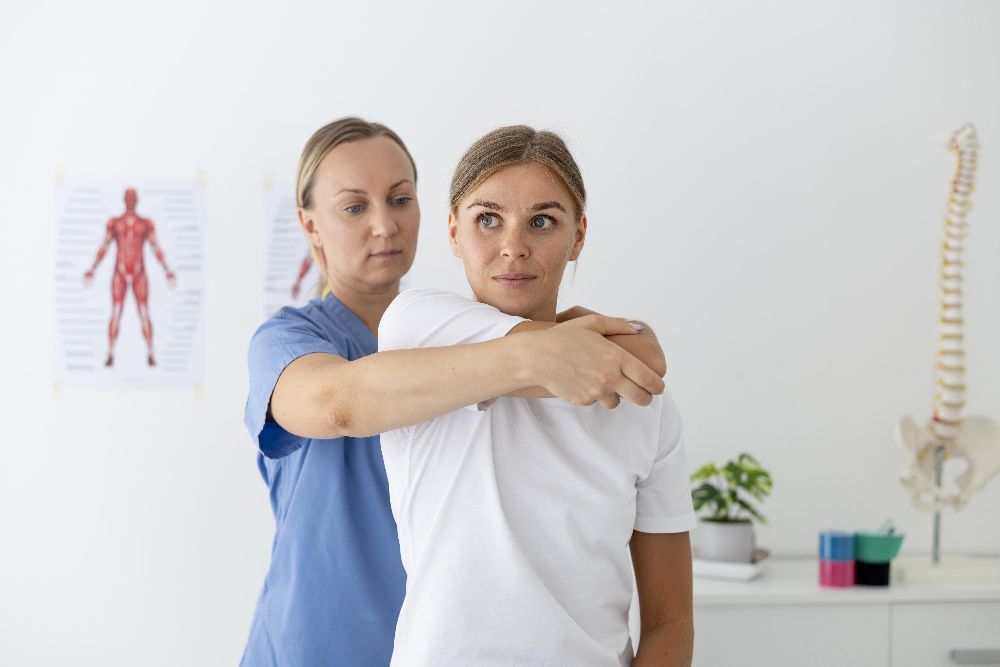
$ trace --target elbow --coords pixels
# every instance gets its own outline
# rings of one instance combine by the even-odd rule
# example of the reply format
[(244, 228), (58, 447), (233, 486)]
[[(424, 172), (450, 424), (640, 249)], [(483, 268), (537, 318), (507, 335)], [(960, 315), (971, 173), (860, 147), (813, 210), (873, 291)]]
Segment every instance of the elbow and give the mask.
[(340, 392), (332, 392), (324, 401), (327, 438), (331, 439), (344, 437), (361, 438), (367, 437), (377, 434), (377, 430), (373, 430), (374, 425), (370, 419), (365, 419), (361, 408), (356, 401)]
[(329, 425), (327, 431), (329, 440), (344, 437), (356, 437), (352, 430), (352, 425), (353, 421), (349, 413), (343, 410), (333, 410), (330, 415)]
[(660, 378), (664, 378), (667, 371), (667, 365), (665, 357), (662, 352), (655, 356), (648, 364), (650, 368), (660, 376)]
[(321, 413), (325, 415), (325, 426), (324, 430), (327, 438), (331, 439), (349, 436), (355, 436), (354, 429), (356, 421), (352, 407), (345, 397), (339, 396), (333, 391), (324, 396), (323, 405), (320, 409)]

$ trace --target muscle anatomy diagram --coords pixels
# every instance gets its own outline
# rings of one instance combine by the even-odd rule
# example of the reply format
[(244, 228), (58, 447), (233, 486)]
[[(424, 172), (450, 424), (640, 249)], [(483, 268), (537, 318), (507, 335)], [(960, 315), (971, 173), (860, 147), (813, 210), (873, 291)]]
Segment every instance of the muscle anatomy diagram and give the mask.
[(125, 212), (107, 222), (103, 241), (98, 249), (94, 262), (84, 275), (84, 284), (89, 287), (93, 281), (95, 271), (113, 242), (116, 248), (111, 286), (112, 310), (108, 331), (108, 353), (104, 366), (111, 367), (114, 363), (114, 352), (126, 296), (130, 289), (134, 294), (141, 323), (142, 333), (146, 342), (148, 365), (153, 368), (156, 364), (153, 348), (153, 329), (149, 311), (149, 286), (144, 259), (144, 246), (148, 243), (165, 272), (169, 287), (173, 288), (176, 284), (176, 277), (167, 265), (165, 256), (158, 242), (152, 221), (139, 215), (136, 211), (138, 196), (135, 189), (129, 187), (124, 194)]

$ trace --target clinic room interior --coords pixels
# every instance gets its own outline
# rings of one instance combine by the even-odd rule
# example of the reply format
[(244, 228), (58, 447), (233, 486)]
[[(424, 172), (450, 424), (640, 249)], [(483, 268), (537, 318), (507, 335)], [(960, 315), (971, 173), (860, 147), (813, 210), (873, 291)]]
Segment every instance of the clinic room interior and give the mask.
[[(0, 7), (0, 191), (8, 242), (0, 245), (7, 309), (4, 465), (0, 471), (0, 665), (695, 665), (699, 667), (926, 667), (1000, 664), (1000, 3), (991, 1), (39, 3), (15, 0)], [(441, 556), (447, 521), (470, 522), (469, 556), (502, 564), (484, 501), (444, 496), (433, 531), (420, 532), (439, 458), (419, 445), (466, 424), (525, 420), (490, 441), (495, 451), (550, 428), (553, 443), (639, 450), (641, 410), (660, 409), (660, 454), (654, 441), (644, 469), (657, 470), (672, 437), (669, 475), (637, 481), (616, 555), (625, 590), (613, 619), (621, 647), (606, 663), (552, 650), (452, 660), (416, 657), (426, 647), (430, 610), (448, 609), (442, 601), (463, 585), (425, 578), (419, 549)], [(331, 565), (316, 577), (342, 577), (351, 594), (396, 576), (398, 597), (368, 653), (322, 653), (309, 647), (324, 622), (355, 628), (373, 611), (345, 597), (341, 609), (319, 586), (301, 602), (267, 591), (317, 563), (296, 564), (285, 512), (300, 512), (296, 538), (321, 557), (379, 529), (389, 546), (348, 576)], [(383, 222), (328, 223), (313, 208), (325, 173), (391, 180)], [(503, 498), (535, 485), (500, 477), (503, 451), (496, 451), (497, 480), (513, 534), (516, 521), (559, 512), (597, 535), (617, 519), (568, 494)], [(552, 341), (586, 341), (615, 349), (623, 385), (603, 385), (574, 403), (548, 374), (558, 360), (578, 359), (588, 369), (597, 356)], [(503, 260), (565, 272), (544, 276), (552, 297), (541, 309), (505, 308), (544, 280), (506, 272), (481, 289), (475, 262), (498, 248)], [(375, 421), (333, 420), (300, 399), (305, 383), (327, 377), (354, 378), (331, 396), (353, 396)], [(522, 136), (571, 159), (513, 157), (512, 166), (490, 167), (489, 138)], [(450, 338), (432, 319), (449, 308), (490, 321), (489, 336)], [(504, 634), (500, 611), (495, 629), (452, 616), (438, 631), (457, 647)], [(520, 187), (553, 193), (519, 234), (504, 196)], [(310, 153), (310, 137), (350, 117), (376, 133)], [(382, 462), (360, 479), (359, 463), (329, 463), (331, 472), (304, 467), (337, 442), (351, 456)], [(649, 519), (656, 481), (684, 519)], [(453, 353), (409, 390), (410, 360)], [(506, 363), (485, 370), (487, 338), (538, 342), (503, 347)], [(561, 573), (601, 559), (585, 545), (559, 555)], [(681, 614), (688, 620), (669, 640), (642, 617)], [(341, 317), (331, 342), (304, 347), (323, 317)], [(296, 339), (275, 338), (263, 353), (268, 328), (303, 317)], [(353, 259), (350, 246), (389, 239), (382, 254)], [(574, 574), (581, 590), (601, 589), (596, 565)], [(266, 662), (254, 647), (255, 632), (275, 642)], [(309, 639), (279, 625), (290, 618), (312, 628)], [(557, 478), (529, 465), (503, 474)], [(582, 478), (612, 474), (588, 458)], [(544, 255), (565, 232), (567, 255)], [(590, 429), (613, 418), (636, 429)], [(474, 613), (507, 602), (479, 599)]]

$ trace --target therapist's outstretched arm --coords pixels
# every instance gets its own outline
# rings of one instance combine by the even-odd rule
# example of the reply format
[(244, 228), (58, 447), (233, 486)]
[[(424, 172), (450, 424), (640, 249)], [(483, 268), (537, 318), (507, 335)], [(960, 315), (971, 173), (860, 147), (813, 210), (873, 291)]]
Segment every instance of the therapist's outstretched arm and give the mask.
[(637, 335), (626, 320), (614, 318), (595, 317), (538, 331), (530, 331), (482, 343), (446, 347), (384, 351), (351, 362), (327, 353), (308, 354), (291, 362), (278, 379), (269, 404), (272, 418), (291, 434), (312, 438), (362, 437), (426, 421), (462, 407), (531, 387), (540, 387), (555, 396), (577, 404), (601, 403), (613, 408), (619, 396), (646, 406), (664, 387), (662, 378), (652, 369), (604, 336)]
[(629, 544), (636, 578), (640, 615), (640, 636), (633, 667), (690, 667), (693, 655), (693, 608), (691, 550), (688, 532), (655, 534), (634, 531)]

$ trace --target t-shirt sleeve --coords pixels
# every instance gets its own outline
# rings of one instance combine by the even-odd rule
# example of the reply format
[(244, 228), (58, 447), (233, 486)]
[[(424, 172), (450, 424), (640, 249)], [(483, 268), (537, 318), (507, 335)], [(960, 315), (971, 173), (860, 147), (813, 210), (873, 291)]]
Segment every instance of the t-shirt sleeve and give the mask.
[[(477, 302), (457, 294), (442, 290), (425, 288), (407, 290), (399, 294), (385, 312), (380, 322), (378, 332), (378, 351), (438, 347), (485, 342), (503, 337), (526, 318), (506, 314), (491, 305)], [(497, 399), (492, 399), (468, 407), (482, 410), (487, 408)]]
[(505, 336), (511, 329), (526, 318), (508, 315), (490, 305), (473, 301), (460, 295), (437, 289), (420, 288), (407, 290), (398, 295), (385, 312), (379, 326), (378, 335), (379, 351), (446, 346), (484, 342)]
[(696, 522), (690, 489), (688, 465), (683, 440), (683, 424), (677, 407), (669, 391), (664, 391), (661, 403), (658, 452), (647, 476), (637, 482), (637, 504), (635, 530), (651, 533), (665, 533), (684, 532), (694, 529)]
[(244, 423), (260, 452), (270, 458), (281, 458), (299, 449), (306, 440), (287, 431), (268, 416), (269, 403), (277, 381), (284, 369), (293, 361), (304, 355), (317, 352), (331, 354), (347, 358), (347, 342), (340, 332), (324, 330), (296, 309), (284, 308), (259, 328), (251, 339), (248, 356), (249, 374), (249, 392), (245, 410)]

